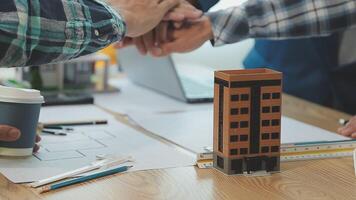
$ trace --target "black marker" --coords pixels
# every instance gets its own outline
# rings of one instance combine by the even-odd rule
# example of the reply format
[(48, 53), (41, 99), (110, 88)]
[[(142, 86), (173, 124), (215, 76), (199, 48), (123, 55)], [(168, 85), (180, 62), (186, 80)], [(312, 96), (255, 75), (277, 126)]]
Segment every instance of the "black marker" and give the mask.
[(50, 129), (57, 130), (72, 131), (75, 129), (73, 128), (58, 126), (43, 126), (44, 129)]
[(60, 132), (46, 130), (42, 130), (42, 134), (43, 133), (54, 135), (61, 136), (66, 136), (67, 134), (68, 133)]

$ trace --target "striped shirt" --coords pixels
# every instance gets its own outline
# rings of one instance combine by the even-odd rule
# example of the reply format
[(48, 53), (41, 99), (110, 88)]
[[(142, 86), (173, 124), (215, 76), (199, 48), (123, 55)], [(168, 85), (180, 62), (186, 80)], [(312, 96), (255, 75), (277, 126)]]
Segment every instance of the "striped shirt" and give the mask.
[(0, 66), (5, 67), (16, 67), (36, 65), (66, 60), (95, 52), (114, 42), (122, 39), (125, 34), (126, 26), (122, 17), (107, 5), (97, 0), (1, 0), (0, 13)]
[(334, 32), (341, 31), (351, 28), (356, 28), (356, 0), (249, 0), (240, 6), (234, 7), (224, 10), (213, 12), (207, 14), (212, 22), (214, 38), (213, 42), (216, 46), (225, 44), (234, 43), (249, 38), (281, 39), (285, 39), (305, 37), (323, 36), (328, 35)]

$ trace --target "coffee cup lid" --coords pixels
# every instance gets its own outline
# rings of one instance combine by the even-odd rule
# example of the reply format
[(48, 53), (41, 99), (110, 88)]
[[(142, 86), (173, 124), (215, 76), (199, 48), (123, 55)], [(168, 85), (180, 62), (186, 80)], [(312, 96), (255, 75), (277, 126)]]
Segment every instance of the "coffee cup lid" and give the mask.
[(0, 86), (0, 102), (15, 103), (34, 104), (40, 104), (44, 103), (44, 99), (42, 95), (41, 97), (40, 91), (31, 89), (23, 89)]

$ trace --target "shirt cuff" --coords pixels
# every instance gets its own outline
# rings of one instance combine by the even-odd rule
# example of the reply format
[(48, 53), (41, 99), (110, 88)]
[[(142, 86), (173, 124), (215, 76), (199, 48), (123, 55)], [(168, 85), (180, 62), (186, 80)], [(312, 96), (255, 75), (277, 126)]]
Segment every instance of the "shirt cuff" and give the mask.
[(220, 1), (218, 0), (197, 0), (197, 5), (198, 9), (203, 10), (201, 11), (206, 12), (217, 3)]
[[(111, 24), (110, 30), (94, 30), (94, 35), (98, 36), (99, 38), (102, 37), (105, 41), (105, 39), (110, 38), (112, 38), (107, 41), (109, 45), (110, 44), (114, 42), (123, 40), (126, 34), (127, 28), (124, 18), (121, 14), (107, 4), (102, 2), (102, 1), (97, 0), (93, 0), (95, 1), (103, 6), (112, 16), (110, 20)], [(110, 36), (112, 37), (108, 37), (108, 34), (112, 35)]]
[(249, 36), (249, 25), (247, 16), (244, 10), (238, 7), (235, 7), (224, 10), (222, 10), (215, 12), (210, 12), (206, 14), (210, 19), (212, 24), (212, 29), (214, 37), (211, 42), (213, 46), (221, 46), (227, 44), (235, 43), (248, 38)]

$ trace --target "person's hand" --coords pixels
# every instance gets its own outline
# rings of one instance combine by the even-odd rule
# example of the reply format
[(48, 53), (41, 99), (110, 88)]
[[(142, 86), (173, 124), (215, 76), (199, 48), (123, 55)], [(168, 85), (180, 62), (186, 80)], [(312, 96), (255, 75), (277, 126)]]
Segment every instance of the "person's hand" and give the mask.
[(184, 21), (191, 21), (199, 19), (203, 14), (204, 13), (200, 10), (194, 7), (191, 2), (189, 2), (186, 0), (181, 0), (179, 5), (172, 9), (171, 11), (167, 13), (163, 19), (165, 21), (169, 21), (174, 23), (175, 28), (180, 28), (183, 24)]
[(345, 126), (338, 129), (338, 133), (344, 136), (350, 137), (352, 138), (356, 138), (356, 116), (354, 116), (354, 117), (350, 119), (350, 120)]
[(127, 26), (127, 33), (126, 33), (128, 37), (137, 37), (142, 35), (146, 33), (156, 27), (166, 14), (170, 10), (179, 4), (181, 0), (120, 0), (108, 0), (113, 7), (118, 9), (121, 15), (122, 15)]
[(157, 51), (157, 47), (162, 43), (164, 43), (170, 41), (170, 39), (168, 36), (168, 29), (169, 23), (164, 21), (163, 21), (153, 30), (147, 33), (140, 37), (130, 38), (125, 38), (125, 40), (117, 47), (121, 48), (125, 46), (132, 45), (132, 44), (136, 46), (136, 47), (142, 55), (146, 55), (148, 52)]
[(159, 48), (155, 48), (151, 53), (152, 55), (157, 56), (166, 56), (172, 53), (182, 53), (189, 52), (198, 48), (204, 44), (207, 41), (213, 38), (212, 26), (209, 17), (204, 16), (200, 19), (189, 23), (185, 23), (183, 27), (176, 29), (172, 30), (171, 33), (172, 41), (160, 44)]
[[(0, 141), (9, 142), (15, 141), (19, 139), (21, 135), (21, 134), (19, 130), (13, 127), (5, 125), (0, 125)], [(35, 152), (37, 152), (39, 149), (39, 145), (37, 144), (41, 139), (37, 134), (36, 139), (36, 144), (33, 150)]]
[(170, 13), (166, 14), (162, 22), (153, 30), (140, 37), (132, 38), (127, 37), (116, 45), (117, 48), (123, 48), (130, 45), (134, 44), (142, 55), (146, 55), (149, 52), (155, 51), (159, 51), (158, 46), (162, 43), (168, 42), (170, 39), (168, 33), (169, 23), (173, 24), (175, 28), (180, 28), (185, 21), (193, 21), (198, 19), (203, 15), (202, 11), (198, 10), (191, 4), (185, 0), (181, 0), (180, 4), (169, 12)]

